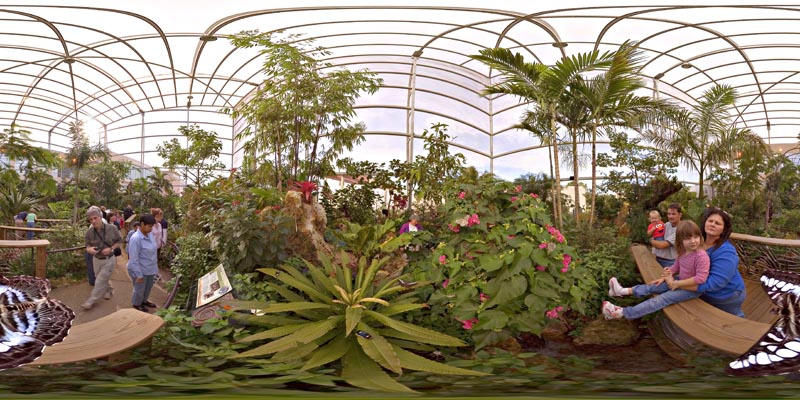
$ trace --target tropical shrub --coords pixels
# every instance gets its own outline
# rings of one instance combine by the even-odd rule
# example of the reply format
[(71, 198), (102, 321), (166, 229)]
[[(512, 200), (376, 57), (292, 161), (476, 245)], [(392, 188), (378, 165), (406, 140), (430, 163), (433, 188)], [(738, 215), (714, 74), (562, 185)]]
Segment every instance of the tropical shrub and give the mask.
[(452, 329), (453, 324), (460, 323), (462, 328), (469, 331), (477, 348), (502, 341), (521, 332), (539, 334), (551, 318), (558, 318), (560, 312), (570, 310), (583, 314), (586, 310), (584, 301), (588, 292), (597, 287), (594, 279), (585, 268), (577, 268), (571, 263), (576, 253), (559, 231), (550, 225), (547, 209), (536, 193), (523, 193), (520, 187), (485, 175), (474, 185), (462, 185), (459, 192), (447, 193), (445, 202), (439, 209), (447, 221), (447, 228), (426, 264), (417, 264), (416, 279), (437, 282), (433, 285), (422, 287), (419, 291), (431, 306), (431, 323), (443, 322)]
[(242, 314), (232, 316), (237, 322), (266, 327), (265, 330), (241, 339), (242, 342), (270, 341), (238, 354), (234, 358), (252, 358), (270, 356), (270, 361), (279, 362), (301, 359), (306, 360), (302, 370), (310, 370), (341, 360), (342, 378), (351, 385), (374, 390), (408, 392), (413, 390), (391, 378), (384, 370), (400, 374), (406, 369), (445, 374), (482, 375), (485, 374), (438, 363), (417, 355), (406, 349), (432, 350), (432, 346), (464, 346), (464, 342), (450, 336), (395, 319), (395, 315), (426, 307), (423, 303), (414, 303), (414, 294), (399, 284), (400, 278), (385, 280), (376, 279), (377, 274), (389, 257), (369, 260), (365, 257), (358, 258), (356, 271), (350, 269), (350, 257), (345, 253), (338, 253), (336, 262), (320, 251), (318, 255), (320, 266), (304, 261), (305, 274), (296, 264), (284, 263), (279, 269), (263, 268), (258, 270), (271, 278), (269, 285), (282, 297), (282, 301), (266, 302), (242, 301), (228, 301), (223, 303), (225, 308), (236, 310), (254, 310), (256, 314)]
[(219, 261), (214, 251), (211, 250), (209, 241), (202, 233), (192, 232), (176, 240), (176, 244), (180, 250), (173, 259), (170, 265), (170, 269), (173, 274), (182, 276), (190, 282), (194, 281), (217, 266)]

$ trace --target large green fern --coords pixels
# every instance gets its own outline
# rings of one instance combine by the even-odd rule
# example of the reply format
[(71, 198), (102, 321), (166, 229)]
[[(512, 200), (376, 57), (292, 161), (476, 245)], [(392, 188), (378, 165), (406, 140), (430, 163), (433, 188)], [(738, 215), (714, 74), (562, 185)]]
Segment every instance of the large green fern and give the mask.
[(404, 369), (442, 374), (485, 375), (483, 373), (450, 366), (432, 361), (406, 350), (428, 345), (449, 346), (465, 346), (464, 342), (456, 338), (393, 318), (398, 314), (425, 307), (412, 298), (413, 294), (399, 284), (399, 278), (380, 281), (375, 276), (388, 257), (369, 261), (365, 256), (358, 259), (356, 271), (351, 270), (349, 255), (340, 252), (335, 262), (324, 254), (319, 254), (320, 266), (305, 262), (307, 270), (303, 271), (288, 263), (279, 268), (258, 269), (272, 278), (270, 284), (283, 298), (284, 302), (227, 301), (224, 305), (236, 310), (258, 310), (258, 315), (244, 314), (236, 320), (250, 325), (267, 327), (265, 330), (241, 339), (242, 343), (268, 341), (233, 357), (269, 357), (273, 360), (305, 359), (304, 369), (308, 370), (341, 360), (343, 379), (351, 385), (374, 390), (408, 392), (412, 390), (396, 381), (386, 371), (400, 375)]

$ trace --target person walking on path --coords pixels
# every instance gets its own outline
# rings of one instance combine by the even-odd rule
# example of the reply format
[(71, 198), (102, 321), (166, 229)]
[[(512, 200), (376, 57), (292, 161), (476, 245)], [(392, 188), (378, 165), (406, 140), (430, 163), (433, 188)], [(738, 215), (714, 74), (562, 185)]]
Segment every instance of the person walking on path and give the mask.
[[(34, 228), (37, 218), (36, 214), (35, 214), (32, 209), (27, 215), (26, 217), (27, 227), (30, 228)], [(34, 236), (34, 232), (32, 231), (28, 231), (27, 234), (27, 239), (29, 240), (33, 240)]]
[(87, 217), (91, 225), (85, 234), (86, 252), (93, 256), (93, 268), (95, 275), (95, 284), (90, 296), (81, 306), (85, 310), (91, 309), (96, 301), (103, 297), (109, 300), (113, 294), (113, 288), (110, 283), (110, 278), (116, 264), (116, 258), (113, 252), (121, 245), (122, 239), (118, 229), (113, 225), (104, 222), (102, 218), (102, 213), (97, 208), (90, 208), (87, 212)]
[(133, 308), (144, 312), (148, 312), (147, 307), (156, 308), (155, 304), (149, 301), (149, 295), (154, 284), (155, 276), (158, 272), (157, 255), (157, 247), (156, 240), (152, 232), (154, 225), (158, 223), (153, 215), (145, 214), (140, 217), (139, 224), (139, 230), (133, 233), (128, 244), (127, 248), (129, 259), (127, 265), (127, 270), (132, 282), (133, 288), (132, 297), (131, 301)]

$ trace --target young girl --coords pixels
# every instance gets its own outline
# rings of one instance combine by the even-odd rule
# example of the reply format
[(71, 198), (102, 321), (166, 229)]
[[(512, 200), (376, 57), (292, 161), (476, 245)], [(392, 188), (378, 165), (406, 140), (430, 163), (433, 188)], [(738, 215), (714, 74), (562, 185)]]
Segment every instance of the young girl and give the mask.
[(602, 312), (606, 319), (635, 319), (659, 310), (672, 304), (699, 297), (702, 293), (695, 291), (680, 289), (684, 287), (693, 286), (704, 283), (709, 276), (710, 261), (703, 245), (704, 241), (699, 227), (692, 221), (688, 220), (679, 222), (676, 232), (676, 247), (678, 258), (672, 267), (665, 268), (664, 272), (670, 275), (678, 274), (679, 278), (668, 285), (663, 277), (647, 284), (637, 285), (631, 288), (623, 288), (614, 276), (609, 280), (609, 295), (615, 297), (631, 295), (638, 297), (654, 294), (658, 295), (634, 306), (621, 308), (605, 300), (602, 305)]

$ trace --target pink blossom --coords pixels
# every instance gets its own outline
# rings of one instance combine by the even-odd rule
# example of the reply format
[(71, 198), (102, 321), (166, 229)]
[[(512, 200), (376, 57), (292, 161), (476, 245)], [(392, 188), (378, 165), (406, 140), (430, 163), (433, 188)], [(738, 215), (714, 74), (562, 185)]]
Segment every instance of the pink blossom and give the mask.
[(476, 257), (471, 256), (470, 252), (469, 251), (465, 253), (465, 257), (470, 260), (472, 260)]
[(530, 193), (530, 195), (529, 193), (530, 197), (534, 198), (538, 198), (539, 197), (538, 195), (534, 193)]
[(458, 320), (457, 318), (455, 319), (462, 323), (462, 328), (466, 330), (471, 330), (474, 324), (478, 323), (480, 321), (476, 318), (472, 318), (467, 320)]
[(516, 196), (512, 196), (510, 199), (511, 202), (515, 202), (519, 199)]
[(460, 231), (460, 226), (458, 225), (454, 225), (448, 224), (448, 228), (453, 232), (455, 233), (459, 233)]
[(447, 260), (447, 259), (446, 255), (441, 255), (439, 258), (440, 265), (441, 264), (446, 264)]
[(508, 240), (511, 240), (515, 238), (515, 235), (509, 235), (507, 236)]
[(240, 203), (240, 201), (238, 200), (233, 200), (232, 202), (232, 206), (235, 207), (237, 207)]
[(442, 286), (445, 290), (448, 287), (449, 283), (449, 279), (445, 279), (442, 283)]
[(536, 270), (541, 271), (545, 271), (547, 267), (539, 265), (537, 267), (536, 265)]
[(546, 228), (551, 235), (555, 238), (557, 242), (562, 243), (564, 242), (564, 238), (560, 231), (552, 226), (546, 224)]
[(563, 260), (562, 259), (563, 267), (561, 270), (562, 274), (563, 273), (567, 272), (572, 259), (570, 255), (566, 254), (565, 253)]
[(480, 224), (480, 222), (478, 214), (472, 214), (469, 218), (467, 222), (468, 226), (472, 226), (475, 225)]
[(515, 188), (515, 192), (519, 193), (520, 192), (522, 191), (522, 187), (521, 185), (517, 185)]
[(235, 167), (234, 167), (230, 169), (230, 172), (233, 173), (237, 172), (237, 168)]
[(480, 302), (484, 302), (488, 300), (489, 300), (490, 297), (484, 293), (480, 293), (479, 298)]
[(466, 194), (463, 190), (462, 192), (459, 193), (458, 196), (459, 199), (464, 199)]
[(539, 245), (540, 250), (541, 249), (546, 249), (548, 247), (548, 243), (546, 242), (544, 242)]
[(559, 312), (563, 311), (563, 306), (558, 306), (546, 312), (546, 314), (547, 318), (552, 319), (557, 319), (559, 316)]

